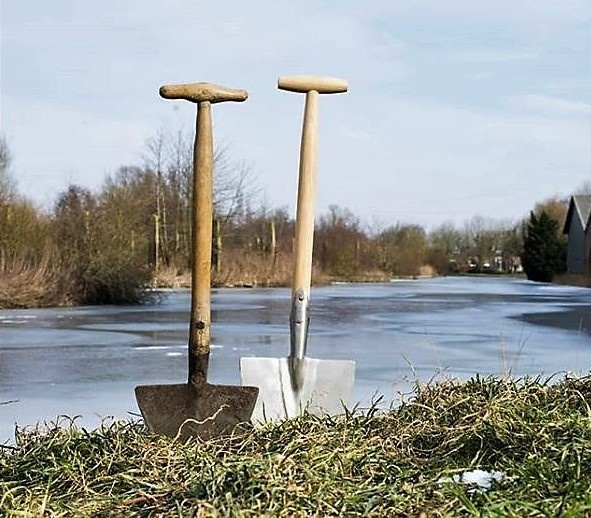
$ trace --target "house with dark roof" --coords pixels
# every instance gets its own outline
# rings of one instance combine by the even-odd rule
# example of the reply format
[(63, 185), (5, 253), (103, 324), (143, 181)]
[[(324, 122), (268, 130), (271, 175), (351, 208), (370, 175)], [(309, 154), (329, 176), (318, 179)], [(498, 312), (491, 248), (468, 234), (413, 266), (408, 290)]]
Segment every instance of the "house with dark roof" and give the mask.
[(563, 231), (568, 236), (567, 268), (567, 272), (573, 274), (586, 274), (590, 273), (591, 230), (590, 227), (591, 205), (591, 195), (575, 195), (571, 197)]

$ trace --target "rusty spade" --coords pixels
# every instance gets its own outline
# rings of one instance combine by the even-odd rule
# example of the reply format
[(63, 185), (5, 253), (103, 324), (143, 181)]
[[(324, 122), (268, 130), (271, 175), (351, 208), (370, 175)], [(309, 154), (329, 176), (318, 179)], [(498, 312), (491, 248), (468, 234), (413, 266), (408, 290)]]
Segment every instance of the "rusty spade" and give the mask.
[(192, 218), (192, 267), (191, 306), (188, 351), (188, 383), (178, 384), (136, 386), (135, 391), (137, 402), (145, 422), (150, 430), (163, 435), (185, 439), (191, 436), (207, 439), (231, 433), (238, 424), (249, 422), (258, 396), (258, 388), (253, 386), (238, 386), (211, 384), (207, 382), (210, 351), (211, 308), (210, 293), (212, 236), (213, 144), (211, 112), (211, 104), (228, 101), (243, 102), (249, 96), (245, 90), (236, 90), (213, 84), (201, 83), (170, 85), (160, 87), (160, 96), (166, 99), (183, 99), (197, 104), (196, 132), (194, 148)]

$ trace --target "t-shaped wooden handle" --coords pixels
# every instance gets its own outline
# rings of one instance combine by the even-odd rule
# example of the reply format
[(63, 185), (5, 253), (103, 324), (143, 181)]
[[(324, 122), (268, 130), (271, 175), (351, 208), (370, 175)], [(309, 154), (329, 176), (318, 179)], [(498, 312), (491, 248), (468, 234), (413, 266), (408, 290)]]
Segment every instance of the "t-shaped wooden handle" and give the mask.
[(159, 90), (161, 97), (168, 99), (182, 99), (197, 103), (205, 101), (212, 103), (216, 103), (228, 101), (241, 102), (245, 101), (248, 97), (248, 93), (244, 90), (231, 89), (226, 87), (211, 83), (203, 82), (193, 83), (162, 86)]
[(303, 75), (296, 75), (294, 76), (284, 76), (278, 78), (278, 88), (284, 90), (302, 93), (306, 93), (310, 91), (315, 91), (322, 94), (337, 93), (343, 93), (348, 91), (348, 82), (342, 79), (330, 77)]

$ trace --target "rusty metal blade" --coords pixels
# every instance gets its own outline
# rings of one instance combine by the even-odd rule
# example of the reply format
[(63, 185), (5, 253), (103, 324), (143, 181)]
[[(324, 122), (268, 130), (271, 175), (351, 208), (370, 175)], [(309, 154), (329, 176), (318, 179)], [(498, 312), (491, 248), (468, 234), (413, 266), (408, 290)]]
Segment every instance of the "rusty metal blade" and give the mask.
[(259, 392), (258, 387), (222, 385), (205, 383), (198, 385), (186, 383), (182, 384), (136, 386), (135, 392), (138, 405), (147, 426), (153, 432), (173, 438), (177, 436), (182, 440), (195, 436), (205, 440), (232, 433), (238, 425), (249, 423)]

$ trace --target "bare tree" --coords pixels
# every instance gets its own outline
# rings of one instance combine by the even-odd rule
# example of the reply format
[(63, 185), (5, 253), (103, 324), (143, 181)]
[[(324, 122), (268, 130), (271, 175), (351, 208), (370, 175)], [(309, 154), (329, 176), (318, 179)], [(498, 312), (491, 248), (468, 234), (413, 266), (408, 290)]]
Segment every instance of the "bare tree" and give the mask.
[(4, 135), (0, 135), (0, 198), (11, 198), (15, 193), (15, 188), (14, 181), (10, 173), (10, 166), (12, 161), (12, 157), (6, 139)]
[(232, 159), (228, 147), (223, 145), (216, 147), (214, 154), (214, 210), (217, 216), (225, 222), (232, 219), (244, 219), (251, 210), (253, 201), (258, 194), (259, 190), (254, 180), (252, 167), (244, 162), (236, 162)]
[(534, 208), (534, 213), (539, 217), (542, 212), (546, 212), (550, 217), (558, 222), (558, 229), (559, 235), (562, 235), (562, 228), (566, 219), (569, 203), (569, 199), (556, 196), (554, 196), (537, 203)]
[[(158, 131), (155, 136), (147, 140), (146, 145), (147, 150), (144, 159), (145, 166), (156, 174), (154, 228), (155, 252), (156, 265), (161, 259), (168, 264), (179, 266), (183, 263), (188, 264), (191, 235), (191, 208), (193, 161), (193, 137), (186, 128), (180, 126), (174, 131), (166, 129)], [(231, 157), (227, 147), (218, 145), (214, 152), (214, 212), (216, 236), (217, 256), (221, 254), (222, 240), (233, 232), (233, 228), (240, 222), (244, 223), (252, 214), (251, 206), (258, 190), (253, 179), (252, 168), (243, 162), (237, 162)]]
[(150, 168), (156, 173), (155, 192), (155, 212), (153, 216), (154, 220), (154, 258), (155, 270), (158, 271), (160, 266), (160, 259), (163, 254), (168, 262), (169, 256), (168, 252), (167, 209), (164, 197), (163, 166), (165, 143), (166, 138), (163, 131), (159, 130), (155, 136), (148, 139), (146, 145), (148, 152), (144, 159)]

